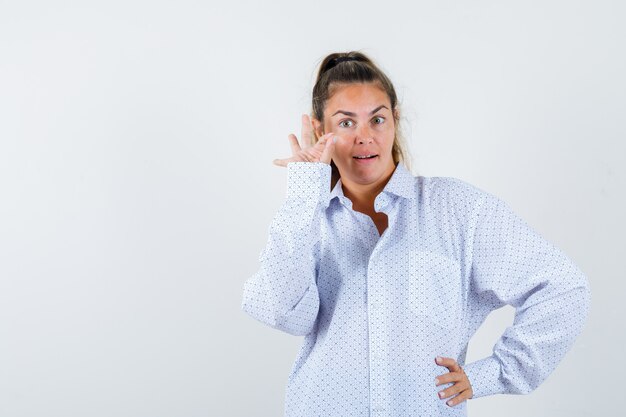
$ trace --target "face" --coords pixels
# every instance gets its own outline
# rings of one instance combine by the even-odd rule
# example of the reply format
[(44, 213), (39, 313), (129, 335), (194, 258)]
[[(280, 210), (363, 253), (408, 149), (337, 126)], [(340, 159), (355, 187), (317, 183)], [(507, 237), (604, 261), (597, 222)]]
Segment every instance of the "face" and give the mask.
[(386, 182), (395, 168), (392, 154), (392, 150), (395, 134), (395, 122), (389, 98), (385, 91), (375, 84), (369, 83), (354, 83), (337, 87), (326, 103), (323, 126), (315, 119), (313, 122), (319, 137), (324, 132), (333, 132), (339, 136), (332, 158), (339, 171), (344, 185), (356, 184), (363, 185), (376, 185), (382, 182)]

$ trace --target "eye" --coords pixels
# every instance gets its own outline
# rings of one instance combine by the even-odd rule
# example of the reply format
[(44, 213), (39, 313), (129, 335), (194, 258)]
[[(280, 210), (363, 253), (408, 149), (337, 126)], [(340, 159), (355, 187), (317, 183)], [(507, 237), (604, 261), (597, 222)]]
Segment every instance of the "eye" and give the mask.
[(343, 120), (339, 122), (339, 126), (342, 127), (350, 127), (354, 125), (354, 123), (353, 121), (348, 119), (349, 120)]
[(378, 116), (374, 118), (373, 121), (375, 124), (381, 124), (385, 122), (385, 118), (380, 116)]

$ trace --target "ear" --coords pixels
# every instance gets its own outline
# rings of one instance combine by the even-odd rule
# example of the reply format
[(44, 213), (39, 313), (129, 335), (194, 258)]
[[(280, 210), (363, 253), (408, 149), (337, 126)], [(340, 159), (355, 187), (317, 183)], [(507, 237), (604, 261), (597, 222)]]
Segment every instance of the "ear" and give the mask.
[(399, 107), (395, 107), (393, 111), (393, 116), (396, 123), (398, 123), (400, 119), (400, 112), (398, 108)]
[(319, 139), (324, 133), (323, 125), (320, 121), (313, 117), (311, 117), (311, 121), (313, 126), (314, 132), (317, 138)]

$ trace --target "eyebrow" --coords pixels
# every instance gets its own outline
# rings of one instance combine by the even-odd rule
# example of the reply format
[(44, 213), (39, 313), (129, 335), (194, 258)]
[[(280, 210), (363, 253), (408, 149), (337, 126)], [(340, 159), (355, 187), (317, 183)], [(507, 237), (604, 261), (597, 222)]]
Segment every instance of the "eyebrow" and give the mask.
[[(356, 115), (355, 113), (347, 111), (341, 110), (336, 111), (331, 117), (335, 116), (336, 114), (341, 113), (351, 117), (355, 117)], [(370, 112), (370, 115), (372, 115), (377, 112), (381, 109), (383, 108), (388, 109), (385, 105), (381, 105), (379, 106)]]

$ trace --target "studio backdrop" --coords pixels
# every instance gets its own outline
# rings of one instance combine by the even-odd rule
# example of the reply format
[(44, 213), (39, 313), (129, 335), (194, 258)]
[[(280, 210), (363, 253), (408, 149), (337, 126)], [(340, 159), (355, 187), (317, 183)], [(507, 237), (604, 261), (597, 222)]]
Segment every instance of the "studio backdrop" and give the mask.
[[(359, 50), (371, 56), (393, 80), (399, 94), (402, 128), (410, 146), (414, 175), (457, 177), (501, 198), (542, 235), (564, 251), (588, 277), (592, 292), (591, 311), (584, 330), (552, 375), (529, 396), (499, 395), (468, 400), (469, 416), (620, 416), (620, 378), (626, 371), (619, 353), (626, 343), (621, 319), (625, 316), (623, 269), (626, 201), (626, 81), (626, 6), (620, 1), (420, 1), (220, 2), (127, 0), (123, 1), (0, 1), (0, 417), (119, 417), (194, 416), (281, 417), (286, 380), (303, 338), (276, 331), (250, 318), (241, 309), (244, 281), (257, 271), (271, 220), (286, 196), (286, 171), (271, 161), (290, 155), (288, 133), (300, 134), (300, 114), (311, 112), (311, 86), (320, 60), (329, 52)], [(513, 319), (513, 308), (506, 307), (491, 314), (470, 343), (467, 363), (490, 355), (493, 345)]]

